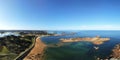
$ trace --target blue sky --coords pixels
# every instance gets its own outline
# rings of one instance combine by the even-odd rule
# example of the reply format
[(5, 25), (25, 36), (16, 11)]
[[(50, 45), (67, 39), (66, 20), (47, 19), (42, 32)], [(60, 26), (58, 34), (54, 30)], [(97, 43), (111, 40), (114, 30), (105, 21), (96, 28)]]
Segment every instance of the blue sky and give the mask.
[(18, 29), (31, 30), (120, 30), (120, 0), (0, 0), (0, 29), (3, 30), (9, 30), (13, 29), (18, 30)]

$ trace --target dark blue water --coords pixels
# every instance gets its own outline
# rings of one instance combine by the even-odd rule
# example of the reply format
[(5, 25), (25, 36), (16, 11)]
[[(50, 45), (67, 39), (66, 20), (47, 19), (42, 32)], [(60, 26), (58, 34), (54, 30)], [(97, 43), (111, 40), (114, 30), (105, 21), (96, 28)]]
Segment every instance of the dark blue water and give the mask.
[[(67, 43), (63, 43), (63, 45), (59, 47), (48, 47), (45, 53), (45, 60), (96, 60), (97, 57), (102, 58), (108, 58), (112, 52), (111, 50), (113, 49), (116, 44), (120, 43), (120, 31), (74, 31), (75, 32), (77, 33), (75, 35), (59, 36), (54, 36), (44, 37), (42, 38), (43, 42), (44, 42), (49, 45), (59, 44), (60, 42), (61, 41), (58, 39), (63, 38), (80, 37), (94, 37), (98, 35), (101, 37), (109, 37), (110, 39), (110, 40), (100, 45), (95, 45), (89, 42), (79, 42)], [(96, 50), (92, 47), (97, 46), (100, 48), (97, 50)], [(69, 33), (74, 32), (72, 31), (65, 31), (63, 32)], [(55, 31), (60, 34), (61, 33), (64, 31), (57, 31), (59, 32)]]

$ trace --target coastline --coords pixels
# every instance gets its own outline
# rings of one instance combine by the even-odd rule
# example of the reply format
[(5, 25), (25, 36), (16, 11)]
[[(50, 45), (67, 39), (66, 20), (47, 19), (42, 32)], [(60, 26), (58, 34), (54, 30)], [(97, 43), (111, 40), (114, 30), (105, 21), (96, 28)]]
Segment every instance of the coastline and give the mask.
[(23, 60), (42, 60), (43, 54), (46, 47), (46, 45), (41, 41), (40, 37), (37, 37), (36, 40), (35, 44), (33, 48), (30, 52)]

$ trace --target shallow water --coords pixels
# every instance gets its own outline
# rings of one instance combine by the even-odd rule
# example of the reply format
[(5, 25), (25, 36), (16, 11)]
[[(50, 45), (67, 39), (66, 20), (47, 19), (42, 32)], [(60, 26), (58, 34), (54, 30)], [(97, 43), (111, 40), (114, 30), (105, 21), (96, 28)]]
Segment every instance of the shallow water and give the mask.
[[(60, 38), (64, 38), (79, 37), (94, 37), (98, 35), (101, 37), (109, 37), (110, 39), (110, 41), (108, 41), (100, 45), (95, 45), (89, 42), (79, 42), (67, 43), (63, 43), (63, 45), (59, 47), (51, 47), (47, 48), (46, 52), (45, 53), (45, 60), (96, 60), (97, 57), (104, 58), (105, 58), (109, 57), (112, 52), (113, 51), (111, 51), (116, 44), (120, 43), (120, 31), (76, 31), (78, 32), (74, 35), (66, 36), (56, 36), (44, 37), (42, 38), (43, 42), (44, 42), (49, 45), (54, 44), (59, 44), (60, 41), (59, 40)], [(96, 50), (92, 47), (97, 46), (99, 47), (99, 50)], [(68, 33), (71, 32), (73, 31), (71, 31), (64, 31)], [(60, 31), (57, 33), (61, 33)]]

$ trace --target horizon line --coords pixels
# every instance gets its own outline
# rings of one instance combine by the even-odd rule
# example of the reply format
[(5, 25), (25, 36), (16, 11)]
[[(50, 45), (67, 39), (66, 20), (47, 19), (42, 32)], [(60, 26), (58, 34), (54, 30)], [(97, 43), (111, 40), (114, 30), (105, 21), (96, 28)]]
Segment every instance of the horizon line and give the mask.
[[(41, 31), (70, 31), (70, 29), (68, 30), (66, 29), (65, 30), (49, 30), (49, 29), (48, 30), (47, 29), (0, 29), (0, 31), (20, 30), (21, 31), (21, 30), (27, 31), (28, 30), (28, 31), (32, 31), (33, 30), (33, 31), (38, 31), (38, 30), (41, 30)], [(118, 30), (106, 30), (106, 31), (118, 31)], [(72, 31), (81, 31), (81, 30), (78, 30), (77, 29)], [(92, 29), (90, 29), (91, 31)], [(93, 30), (95, 30), (94, 28)], [(72, 30), (72, 29), (71, 29)], [(87, 29), (86, 30), (87, 30)], [(88, 29), (89, 30), (89, 29)], [(97, 30), (97, 29), (96, 30)], [(101, 30), (101, 29), (100, 29)], [(82, 31), (83, 31), (83, 30)]]

